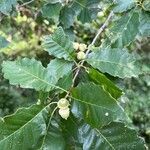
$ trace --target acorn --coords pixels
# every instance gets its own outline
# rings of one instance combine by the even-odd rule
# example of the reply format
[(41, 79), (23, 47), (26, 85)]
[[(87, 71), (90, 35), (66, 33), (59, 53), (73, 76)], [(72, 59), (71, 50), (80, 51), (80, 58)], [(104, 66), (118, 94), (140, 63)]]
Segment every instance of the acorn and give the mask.
[(85, 44), (79, 44), (79, 50), (84, 52), (87, 48), (87, 45)]
[(59, 114), (62, 118), (67, 120), (68, 116), (69, 118), (70, 113), (70, 109), (68, 108), (64, 108), (66, 109), (59, 109)]
[(73, 43), (73, 47), (76, 51), (77, 49), (78, 51), (79, 47), (80, 44), (76, 42)]
[(63, 99), (60, 99), (57, 103), (58, 108), (63, 109), (64, 109), (68, 108), (69, 104), (69, 101), (65, 98), (61, 98)]
[(86, 54), (82, 51), (81, 51), (77, 53), (77, 58), (78, 60), (82, 60), (86, 58)]

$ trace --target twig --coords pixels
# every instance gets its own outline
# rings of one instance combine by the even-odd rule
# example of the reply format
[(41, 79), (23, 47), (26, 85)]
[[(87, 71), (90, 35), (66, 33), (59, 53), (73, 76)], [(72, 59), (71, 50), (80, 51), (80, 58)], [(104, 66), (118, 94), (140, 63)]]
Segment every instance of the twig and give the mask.
[[(108, 17), (102, 26), (101, 26), (96, 35), (92, 42), (89, 46), (87, 51), (85, 55), (87, 56), (88, 55), (90, 51), (90, 47), (93, 46), (100, 35), (108, 24), (110, 20), (113, 15), (113, 11), (111, 11)], [(85, 61), (86, 60), (82, 60), (78, 69), (77, 70), (73, 79), (72, 88), (74, 86), (75, 82), (76, 79), (79, 73), (81, 68), (83, 65)]]
[[(97, 33), (92, 42), (88, 47), (88, 51), (87, 49), (85, 56), (86, 54), (86, 58), (87, 56), (90, 52), (90, 47), (93, 46), (100, 35), (108, 24), (110, 20), (113, 15), (113, 11), (112, 10), (104, 23), (100, 28)], [(68, 91), (65, 97), (66, 99), (68, 97), (72, 88), (74, 87), (75, 81), (78, 76), (81, 69), (82, 68), (85, 61), (86, 60), (81, 60), (83, 61), (79, 62), (79, 66), (75, 73), (72, 83), (70, 90)]]
[(31, 0), (31, 1), (26, 2), (19, 6), (20, 7), (22, 7), (29, 4), (33, 2), (35, 0)]

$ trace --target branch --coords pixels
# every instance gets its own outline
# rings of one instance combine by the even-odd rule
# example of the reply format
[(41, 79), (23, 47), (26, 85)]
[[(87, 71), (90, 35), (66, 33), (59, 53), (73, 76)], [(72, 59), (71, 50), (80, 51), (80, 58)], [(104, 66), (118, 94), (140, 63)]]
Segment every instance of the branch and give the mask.
[(26, 6), (27, 5), (33, 2), (35, 0), (31, 0), (31, 1), (26, 2), (19, 6), (20, 7)]
[[(100, 28), (97, 33), (91, 44), (90, 44), (86, 53), (86, 57), (90, 52), (90, 47), (93, 46), (100, 35), (107, 26), (108, 25), (110, 20), (113, 15), (113, 11), (112, 10), (104, 23)], [(77, 70), (73, 79), (72, 88), (74, 86), (75, 82), (76, 79), (81, 69), (81, 68), (83, 65), (85, 61), (86, 60), (82, 60), (78, 69)]]
[(113, 15), (113, 11), (112, 10), (104, 23), (100, 28), (97, 33), (91, 44), (92, 45), (94, 45), (96, 41), (99, 36), (103, 31), (105, 28), (106, 26), (107, 28), (107, 24), (108, 25), (110, 20)]

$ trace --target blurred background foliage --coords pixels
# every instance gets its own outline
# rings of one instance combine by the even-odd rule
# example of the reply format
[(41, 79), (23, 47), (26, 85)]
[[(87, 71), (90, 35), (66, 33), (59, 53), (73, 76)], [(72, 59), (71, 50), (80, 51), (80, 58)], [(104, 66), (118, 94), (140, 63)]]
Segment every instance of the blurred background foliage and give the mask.
[[(44, 35), (53, 33), (56, 27), (55, 21), (42, 17), (41, 13), (39, 9), (43, 3), (40, 1), (35, 1), (35, 3), (24, 7), (20, 7), (18, 12), (14, 12), (11, 16), (0, 16), (0, 35), (6, 38), (10, 42), (9, 46), (0, 50), (0, 64), (4, 60), (13, 60), (20, 57), (34, 57), (41, 60), (45, 64), (51, 59), (47, 53), (48, 52), (43, 51), (41, 44), (42, 36)], [(136, 41), (128, 47), (132, 51), (133, 51), (140, 56), (140, 60), (142, 63), (142, 68), (145, 73), (138, 78), (126, 79), (122, 80), (114, 79), (123, 90), (125, 94), (122, 100), (124, 106), (126, 111), (130, 117), (132, 121), (133, 125), (137, 130), (141, 136), (145, 138), (148, 145), (150, 145), (150, 38), (138, 36)], [(22, 89), (18, 87), (11, 86), (4, 78), (0, 67), (0, 116), (2, 117), (9, 114), (13, 112), (20, 106), (28, 106), (32, 103), (38, 99), (38, 95), (35, 91), (31, 90)], [(106, 5), (106, 7), (103, 11), (99, 12), (96, 20), (91, 23), (82, 24), (81, 22), (77, 21), (74, 24), (74, 28), (67, 29), (66, 32), (70, 37), (72, 39), (78, 42), (83, 42), (89, 44), (93, 38), (96, 32), (99, 27), (103, 22), (108, 14), (107, 10), (110, 6)], [(106, 29), (96, 43), (99, 45), (103, 42), (105, 37), (107, 37), (108, 29)], [(22, 2), (26, 2), (25, 0)]]

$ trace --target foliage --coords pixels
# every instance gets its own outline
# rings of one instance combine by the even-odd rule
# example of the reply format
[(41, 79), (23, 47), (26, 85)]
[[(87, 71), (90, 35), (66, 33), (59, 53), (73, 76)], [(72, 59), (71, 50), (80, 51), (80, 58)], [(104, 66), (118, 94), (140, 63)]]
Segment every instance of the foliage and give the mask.
[(150, 103), (150, 91), (149, 93), (150, 87), (150, 82), (149, 78), (150, 76), (149, 68), (150, 70), (149, 63), (149, 51), (146, 50), (149, 49), (149, 45), (145, 44), (150, 41), (148, 40), (150, 39), (142, 39), (142, 41), (138, 41), (141, 43), (141, 46), (139, 50), (138, 50), (140, 55), (142, 55), (142, 67), (145, 73), (144, 75), (140, 75), (138, 79), (131, 79), (125, 80), (125, 86), (126, 96), (130, 99), (127, 102), (126, 110), (133, 122), (133, 124), (140, 133), (143, 137), (144, 136), (147, 142), (148, 146), (150, 146), (150, 142), (149, 144), (150, 138), (150, 134), (149, 130), (150, 122), (150, 109), (149, 111)]
[[(149, 96), (150, 98), (149, 91), (149, 86), (145, 86), (145, 87), (146, 88), (141, 89), (142, 85), (144, 87), (143, 84), (145, 85), (145, 82), (143, 78), (141, 77), (137, 80), (133, 79), (126, 84), (128, 85), (126, 85), (128, 89), (126, 90), (127, 96), (130, 100), (130, 104), (129, 102), (127, 102), (128, 104), (126, 108), (127, 113), (129, 114), (130, 118), (132, 118), (133, 122), (133, 123), (136, 128), (140, 133), (143, 137), (144, 136), (148, 144), (149, 144), (150, 136), (149, 128), (150, 122), (149, 117), (150, 119), (150, 113), (149, 109), (150, 105), (150, 101)], [(140, 88), (141, 90), (139, 90)]]
[[(0, 116), (2, 117), (6, 115), (8, 115), (14, 112), (18, 107), (23, 106), (28, 106), (32, 104), (35, 100), (37, 96), (36, 96), (35, 92), (27, 90), (22, 90), (19, 88), (18, 88), (11, 86), (10, 85), (7, 80), (3, 78), (3, 76), (1, 68), (0, 69), (0, 96)], [(5, 56), (7, 55), (0, 54), (0, 59), (1, 63), (5, 60), (9, 58)]]
[[(41, 48), (48, 52), (46, 59), (41, 61), (34, 58), (21, 58), (3, 61), (2, 68), (4, 78), (8, 79), (10, 84), (27, 89), (34, 89), (40, 95), (36, 103), (26, 108), (20, 108), (13, 114), (5, 117), (0, 120), (0, 147), (5, 150), (10, 149), (21, 149), (25, 150), (30, 149), (82, 149), (86, 150), (91, 149), (121, 149), (142, 150), (146, 149), (144, 140), (139, 137), (136, 132), (127, 125), (128, 118), (121, 104), (120, 100), (123, 93), (121, 89), (117, 86), (111, 80), (107, 78), (108, 74), (113, 77), (124, 78), (138, 77), (139, 74), (143, 74), (144, 70), (141, 68), (141, 64), (138, 57), (133, 53), (128, 51), (129, 46), (134, 42), (137, 36), (149, 36), (149, 26), (148, 22), (149, 18), (149, 8), (145, 5), (146, 1), (140, 1), (138, 2), (117, 0), (115, 3), (111, 2), (105, 15), (108, 16), (92, 41), (86, 48), (75, 48), (74, 34), (73, 30), (79, 21), (83, 24), (96, 19), (97, 13), (101, 10), (98, 6), (105, 7), (105, 3), (95, 0), (70, 0), (72, 1), (64, 0), (62, 1), (55, 0), (51, 1), (39, 1), (39, 3), (32, 1), (28, 2), (24, 1), (20, 1), (12, 3), (8, 3), (3, 0), (0, 4), (0, 11), (2, 16), (9, 15), (12, 19), (11, 12), (17, 13), (19, 11), (27, 16), (31, 13), (25, 9), (32, 2), (31, 11), (38, 11), (36, 15), (37, 16), (34, 27), (42, 22), (46, 24), (56, 24), (57, 28), (51, 32), (46, 25), (39, 25), (42, 29), (42, 33), (53, 33), (43, 37)], [(66, 99), (70, 106), (63, 104), (64, 109), (59, 109), (58, 104), (62, 98)], [(104, 32), (105, 36), (101, 44), (96, 43), (100, 35)], [(2, 37), (1, 48), (9, 46), (5, 39)], [(106, 34), (105, 29), (107, 25), (109, 30)], [(41, 38), (37, 38), (37, 42), (41, 42)], [(147, 21), (143, 16), (147, 15)], [(81, 50), (83, 55), (79, 57)], [(80, 77), (84, 75), (84, 80)], [(95, 48), (95, 44), (99, 45)], [(47, 57), (50, 58), (47, 62)], [(66, 107), (68, 112), (66, 113)], [(40, 33), (39, 35), (44, 35)]]
[(4, 37), (0, 36), (0, 49), (5, 48), (9, 43)]

